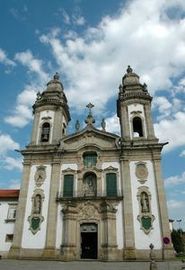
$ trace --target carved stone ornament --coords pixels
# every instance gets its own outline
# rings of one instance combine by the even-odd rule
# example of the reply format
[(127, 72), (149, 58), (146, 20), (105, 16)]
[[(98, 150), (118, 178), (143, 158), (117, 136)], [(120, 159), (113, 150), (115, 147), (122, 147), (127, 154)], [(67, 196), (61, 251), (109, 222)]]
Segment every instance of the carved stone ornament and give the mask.
[(147, 181), (148, 174), (148, 170), (145, 163), (143, 161), (142, 163), (140, 162), (136, 164), (136, 167), (135, 172), (136, 176), (141, 183), (142, 184), (146, 182), (144, 181)]
[(44, 194), (42, 189), (36, 189), (33, 194), (32, 199), (32, 207), (31, 214), (28, 218), (28, 220), (30, 224), (30, 228), (29, 228), (33, 234), (36, 234), (40, 229), (41, 224), (44, 220), (44, 217), (42, 215), (42, 208), (44, 198)]
[(30, 228), (29, 228), (33, 234), (36, 234), (40, 229), (41, 224), (44, 220), (44, 217), (39, 214), (34, 214), (30, 216), (29, 215), (28, 220), (30, 224)]
[(155, 219), (154, 215), (150, 214), (152, 213), (146, 213), (148, 214), (144, 214), (138, 215), (138, 217), (137, 218), (140, 223), (140, 226), (141, 230), (142, 230), (146, 233), (144, 234), (149, 234), (149, 233), (153, 228), (153, 222)]
[(36, 186), (39, 187), (43, 184), (46, 178), (46, 166), (40, 165), (42, 166), (38, 166), (36, 172), (35, 171), (35, 175), (34, 177)]
[(94, 204), (88, 201), (80, 205), (78, 215), (78, 219), (81, 220), (89, 220), (100, 219), (100, 216), (98, 207)]

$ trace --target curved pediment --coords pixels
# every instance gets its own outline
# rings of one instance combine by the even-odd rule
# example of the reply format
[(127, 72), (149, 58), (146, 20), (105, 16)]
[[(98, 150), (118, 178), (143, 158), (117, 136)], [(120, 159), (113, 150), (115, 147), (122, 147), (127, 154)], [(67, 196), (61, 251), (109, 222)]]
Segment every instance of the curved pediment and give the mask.
[(105, 131), (99, 130), (93, 127), (87, 127), (81, 131), (65, 137), (61, 142), (61, 147), (65, 150), (78, 150), (85, 147), (95, 147), (103, 150), (104, 149), (111, 149), (118, 148), (119, 146), (119, 136), (115, 134), (109, 133)]

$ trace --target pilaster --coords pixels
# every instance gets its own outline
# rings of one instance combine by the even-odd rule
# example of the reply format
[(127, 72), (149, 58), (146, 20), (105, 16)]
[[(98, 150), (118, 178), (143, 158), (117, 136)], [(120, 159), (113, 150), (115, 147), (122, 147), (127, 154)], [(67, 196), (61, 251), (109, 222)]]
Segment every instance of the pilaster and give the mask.
[(40, 113), (36, 111), (34, 115), (33, 125), (32, 132), (31, 140), (31, 144), (36, 144), (37, 140), (37, 138), (39, 130), (39, 119)]
[(127, 259), (135, 259), (135, 249), (134, 224), (133, 215), (132, 196), (131, 185), (130, 176), (130, 172), (129, 161), (125, 159), (123, 160), (122, 158), (121, 163), (121, 173), (123, 192), (123, 212), (122, 217), (123, 215), (124, 233), (124, 258)]
[(161, 174), (161, 164), (160, 159), (155, 158), (153, 161), (154, 170), (156, 182), (156, 187), (158, 199), (159, 214), (160, 218), (161, 232), (162, 236), (161, 234), (162, 242), (164, 237), (168, 237), (170, 239), (170, 243), (168, 244), (164, 244), (163, 242), (163, 259), (167, 259), (175, 257), (174, 256), (174, 252), (171, 241), (171, 235), (169, 225), (169, 221), (167, 207), (166, 200), (165, 196), (164, 185), (162, 181)]
[(51, 179), (50, 188), (49, 202), (48, 213), (47, 227), (46, 236), (46, 240), (45, 249), (42, 256), (51, 258), (56, 256), (56, 237), (57, 217), (57, 205), (58, 207), (56, 200), (57, 191), (59, 190), (60, 172), (60, 161), (55, 161), (57, 162), (53, 162), (52, 167)]
[(127, 105), (122, 103), (121, 106), (122, 110), (121, 111), (121, 116), (120, 120), (121, 124), (120, 122), (121, 126), (121, 136), (125, 138), (123, 139), (129, 139), (130, 137), (130, 133), (129, 129), (130, 131), (129, 123), (128, 112)]
[(155, 137), (154, 129), (153, 124), (152, 118), (151, 115), (151, 107), (149, 103), (144, 105), (145, 115), (147, 130), (147, 135), (148, 139), (154, 139)]
[(29, 184), (30, 169), (31, 165), (29, 162), (24, 162), (23, 167), (22, 183), (21, 185), (19, 197), (19, 201), (17, 209), (15, 226), (14, 231), (14, 236), (13, 241), (8, 257), (11, 258), (19, 258), (20, 256), (21, 245), (23, 232), (24, 230), (24, 221), (26, 208), (27, 200), (27, 196)]
[(76, 220), (78, 212), (77, 211), (75, 208), (75, 207), (68, 205), (63, 211), (64, 216), (63, 219), (63, 242), (61, 246), (61, 259), (65, 261), (69, 261), (77, 259), (77, 239), (76, 232), (77, 222)]
[(53, 131), (53, 143), (58, 143), (62, 136), (62, 119), (63, 121), (62, 116), (63, 118), (62, 114), (61, 109), (57, 108), (59, 109), (55, 111), (54, 119), (53, 128), (54, 126)]

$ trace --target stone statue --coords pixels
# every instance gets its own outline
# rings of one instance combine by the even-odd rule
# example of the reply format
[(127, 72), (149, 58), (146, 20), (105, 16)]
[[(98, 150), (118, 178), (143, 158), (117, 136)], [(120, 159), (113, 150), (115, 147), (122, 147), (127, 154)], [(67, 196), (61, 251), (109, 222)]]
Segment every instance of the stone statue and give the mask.
[(33, 209), (34, 207), (33, 212), (35, 214), (41, 214), (41, 207), (42, 201), (41, 203), (42, 198), (41, 200), (41, 195), (39, 194), (37, 194), (34, 199), (34, 205)]
[(105, 119), (103, 117), (101, 124), (102, 129), (105, 131), (106, 125)]
[(144, 213), (149, 212), (149, 204), (148, 195), (144, 192), (142, 192), (141, 197), (141, 212)]
[(75, 126), (76, 132), (78, 132), (80, 128), (80, 124), (79, 120), (77, 120)]

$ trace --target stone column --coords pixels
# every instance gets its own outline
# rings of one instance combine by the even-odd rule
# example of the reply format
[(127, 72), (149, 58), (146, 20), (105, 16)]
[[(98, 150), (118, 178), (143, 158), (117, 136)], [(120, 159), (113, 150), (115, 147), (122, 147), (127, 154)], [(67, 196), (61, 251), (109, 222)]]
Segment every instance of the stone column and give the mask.
[(56, 234), (57, 222), (58, 204), (56, 201), (57, 192), (59, 191), (60, 174), (60, 170), (61, 166), (60, 165), (60, 161), (54, 161), (52, 165), (51, 177), (50, 188), (49, 200), (48, 209), (47, 228), (46, 235), (46, 240), (45, 249), (43, 252), (43, 257), (48, 258), (46, 257), (51, 258), (51, 257), (55, 258), (57, 254), (56, 253)]
[(69, 261), (77, 259), (77, 237), (76, 233), (77, 223), (76, 219), (78, 213), (75, 206), (73, 205), (68, 205), (70, 204), (66, 205), (62, 211), (64, 215), (63, 218), (63, 242), (61, 246), (61, 259), (65, 261)]
[[(161, 229), (161, 239), (163, 247), (163, 253), (162, 255), (163, 259), (167, 259), (175, 257), (174, 256), (174, 252), (171, 241), (171, 235), (169, 225), (169, 220), (166, 201), (165, 195), (164, 186), (161, 175), (161, 165), (160, 158), (154, 158), (153, 162), (155, 178), (156, 180), (156, 184), (157, 198), (159, 210), (159, 214)], [(163, 239), (164, 237), (168, 237), (170, 239), (170, 243), (168, 244), (163, 244)]]
[(27, 200), (27, 196), (29, 184), (30, 170), (31, 166), (30, 162), (26, 162), (26, 160), (23, 164), (23, 168), (22, 181), (21, 185), (20, 190), (18, 205), (16, 215), (16, 220), (14, 230), (14, 236), (13, 241), (8, 257), (11, 258), (18, 258), (21, 256), (20, 253), (22, 246), (21, 248), (22, 237), (24, 229), (24, 221), (26, 217), (25, 216), (26, 206)]
[(39, 112), (35, 112), (33, 123), (32, 133), (31, 138), (31, 144), (36, 144), (38, 132), (40, 131), (39, 122), (39, 118), (40, 114)]
[(133, 213), (132, 198), (131, 185), (130, 172), (129, 161), (125, 159), (121, 159), (121, 179), (123, 191), (123, 211), (122, 216), (123, 216), (124, 236), (124, 255), (125, 259), (135, 259), (135, 247), (134, 226)]

